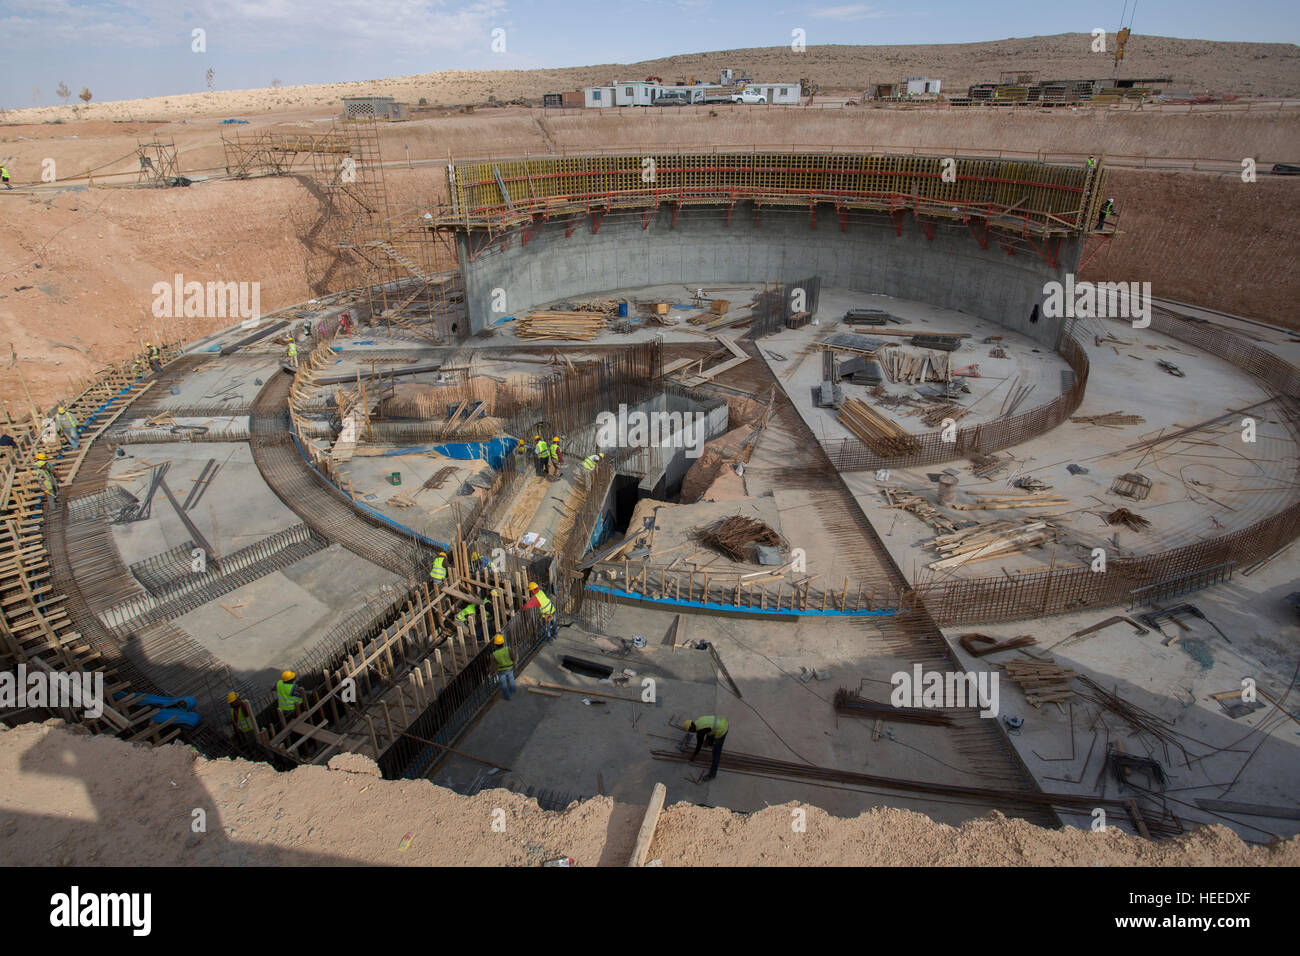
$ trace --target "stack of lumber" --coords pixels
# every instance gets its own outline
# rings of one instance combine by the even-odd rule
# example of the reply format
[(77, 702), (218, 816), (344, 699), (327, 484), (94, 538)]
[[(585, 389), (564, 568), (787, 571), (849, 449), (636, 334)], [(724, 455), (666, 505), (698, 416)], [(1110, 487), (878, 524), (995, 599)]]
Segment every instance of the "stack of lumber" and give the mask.
[(880, 490), (889, 503), (884, 507), (902, 509), (917, 516), (937, 530), (951, 532), (957, 530), (953, 521), (942, 514), (926, 499), (909, 490), (887, 487)]
[(949, 353), (936, 353), (928, 351), (917, 353), (901, 349), (892, 349), (883, 355), (881, 362), (882, 367), (892, 383), (917, 384), (923, 382), (950, 382), (952, 377), (950, 357)]
[(1013, 461), (1011, 457), (1002, 458), (995, 455), (976, 455), (969, 456), (972, 463), (971, 470), (974, 475), (981, 478), (989, 477)]
[(860, 399), (850, 398), (839, 410), (839, 421), (851, 432), (863, 441), (878, 454), (888, 457), (897, 457), (918, 453), (921, 447), (917, 438), (909, 434), (891, 419), (875, 411)]
[(575, 339), (591, 342), (606, 328), (606, 319), (602, 314), (592, 312), (539, 310), (531, 313), (525, 318), (515, 320), (515, 331), (518, 337), (528, 339)]
[(1144, 423), (1145, 419), (1141, 416), (1117, 411), (1100, 415), (1082, 416), (1071, 417), (1070, 422), (1081, 423), (1116, 427), (1126, 425)]
[(1043, 521), (996, 521), (988, 522), (936, 537), (926, 544), (943, 557), (927, 566), (932, 570), (945, 570), (971, 563), (1026, 551), (1054, 538), (1057, 530), (1050, 523)]
[(931, 428), (937, 427), (948, 419), (959, 421), (970, 413), (970, 409), (955, 404), (947, 403), (932, 406), (921, 414), (922, 420)]
[(956, 510), (992, 510), (1055, 507), (1070, 505), (1070, 500), (1048, 494), (1026, 493), (985, 493), (980, 495), (975, 495), (973, 501), (952, 505)]
[(1019, 685), (1025, 693), (1027, 701), (1035, 707), (1040, 707), (1043, 703), (1054, 702), (1058, 703), (1073, 696), (1075, 692), (1069, 687), (1068, 679), (1077, 676), (1075, 672), (1063, 668), (1053, 662), (1029, 659), (1009, 661), (1001, 664), (1009, 679)]

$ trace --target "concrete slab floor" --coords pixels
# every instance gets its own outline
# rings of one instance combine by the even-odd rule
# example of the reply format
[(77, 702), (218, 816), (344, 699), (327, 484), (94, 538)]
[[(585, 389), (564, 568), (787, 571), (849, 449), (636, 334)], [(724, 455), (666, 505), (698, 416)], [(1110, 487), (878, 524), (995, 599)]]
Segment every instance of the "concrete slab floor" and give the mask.
[(316, 646), (333, 627), (370, 604), (384, 604), (402, 584), (396, 575), (334, 544), (284, 569), (250, 583), (173, 621), (246, 680), (273, 686), (280, 672)]
[[(245, 443), (202, 442), (124, 445), (125, 457), (113, 458), (109, 473), (111, 481), (144, 501), (150, 484), (149, 466), (172, 462), (164, 479), (181, 506), (208, 460), (215, 459), (220, 470), (187, 516), (220, 554), (228, 554), (269, 535), (301, 523), (264, 482)], [(131, 564), (181, 545), (191, 536), (160, 488), (154, 495), (149, 519), (112, 526), (113, 539), (125, 564)], [(118, 481), (119, 475), (140, 472), (132, 478)]]
[[(836, 687), (848, 686), (878, 700), (888, 700), (889, 674), (905, 665), (869, 645), (870, 629), (848, 624), (768, 622), (697, 616), (681, 617), (677, 639), (712, 641), (744, 697), (738, 701), (715, 675), (708, 651), (662, 646), (675, 615), (639, 606), (611, 605), (600, 631), (616, 643), (639, 633), (647, 638), (646, 649), (606, 654), (594, 644), (594, 632), (562, 627), (556, 644), (544, 647), (521, 676), (638, 698), (642, 677), (654, 677), (658, 704), (610, 702), (607, 706), (586, 707), (578, 694), (552, 698), (521, 691), (512, 701), (497, 700), (457, 749), (510, 767), (518, 783), (583, 796), (597, 794), (598, 772), (606, 794), (641, 804), (656, 780), (668, 784), (668, 798), (749, 811), (792, 800), (816, 805), (843, 817), (877, 806), (907, 807), (951, 824), (984, 814), (993, 808), (883, 792), (835, 789), (723, 771), (714, 782), (691, 783), (708, 764), (695, 767), (653, 760), (651, 749), (673, 749), (684, 734), (667, 725), (670, 717), (681, 719), (721, 712), (731, 722), (726, 749), (781, 759), (912, 779), (997, 784), (982, 777), (978, 757), (966, 753), (948, 728), (893, 724), (873, 743), (871, 721), (837, 720), (831, 704)], [(559, 669), (559, 657), (567, 653), (637, 672), (625, 691)], [(433, 779), (462, 787), (482, 774), (484, 765), (460, 758), (446, 762)], [(830, 680), (804, 683), (798, 678), (801, 665), (831, 671)]]
[[(404, 454), (386, 454), (378, 456), (357, 456), (340, 466), (340, 472), (351, 482), (360, 502), (399, 523), (435, 540), (448, 541), (453, 537), (456, 524), (456, 501), (468, 509), (475, 499), (461, 494), (463, 486), (477, 475), (483, 484), (490, 482), (495, 473), (485, 461), (452, 459), (431, 451), (412, 451)], [(423, 484), (444, 467), (456, 468), (437, 489), (422, 489)], [(416, 502), (415, 506), (401, 507), (392, 501), (398, 497)], [(393, 472), (400, 473), (401, 485), (393, 485), (391, 479)], [(388, 451), (396, 451), (402, 448), (423, 448), (432, 446), (401, 446)]]

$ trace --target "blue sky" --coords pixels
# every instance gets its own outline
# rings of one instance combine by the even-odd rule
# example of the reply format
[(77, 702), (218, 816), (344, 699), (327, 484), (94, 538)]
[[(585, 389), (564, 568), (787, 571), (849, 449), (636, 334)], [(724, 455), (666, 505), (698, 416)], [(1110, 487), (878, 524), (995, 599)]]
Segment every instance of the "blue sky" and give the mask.
[[(58, 103), (54, 90), (62, 80), (75, 92), (88, 85), (98, 101), (202, 91), (210, 67), (218, 90), (263, 87), (278, 77), (285, 85), (367, 79), (449, 69), (537, 68), (634, 61), (689, 52), (789, 44), (792, 29), (803, 28), (809, 45), (955, 43), (1117, 28), (1124, 0), (1097, 5), (951, 0), (871, 4), (840, 0), (800, 4), (777, 0), (423, 0), (132, 0), (0, 0), (0, 105), (11, 108), (33, 105), (33, 90), (39, 88), (41, 106)], [(1300, 5), (1293, 0), (1139, 0), (1133, 32), (1210, 40), (1296, 43), (1300, 38)], [(206, 30), (206, 53), (191, 51), (194, 28)], [(506, 52), (492, 52), (492, 30), (504, 29)]]

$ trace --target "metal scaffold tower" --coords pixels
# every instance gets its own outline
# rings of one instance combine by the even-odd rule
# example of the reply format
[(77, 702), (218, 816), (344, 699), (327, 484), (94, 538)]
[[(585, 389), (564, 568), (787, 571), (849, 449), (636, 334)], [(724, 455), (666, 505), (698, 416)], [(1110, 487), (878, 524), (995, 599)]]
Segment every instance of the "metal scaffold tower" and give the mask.
[(137, 184), (155, 187), (165, 187), (178, 185), (181, 177), (177, 157), (177, 151), (173, 141), (138, 142), (137, 149), (139, 164)]

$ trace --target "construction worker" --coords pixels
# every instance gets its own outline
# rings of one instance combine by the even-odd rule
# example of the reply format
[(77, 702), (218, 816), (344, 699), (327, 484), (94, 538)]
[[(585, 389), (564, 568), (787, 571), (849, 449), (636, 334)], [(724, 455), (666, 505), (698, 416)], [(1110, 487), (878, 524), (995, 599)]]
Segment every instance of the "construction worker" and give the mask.
[(555, 620), (555, 605), (540, 587), (534, 582), (530, 582), (528, 586), (531, 598), (523, 605), (523, 610), (537, 608), (542, 615), (543, 619), (546, 641), (552, 641), (556, 638), (558, 630)]
[(551, 462), (557, 475), (564, 463), (563, 455), (560, 446), (560, 436), (554, 436), (550, 445), (550, 450)]
[(297, 692), (296, 677), (295, 671), (287, 670), (282, 673), (281, 678), (277, 683), (276, 688), (278, 707), (282, 717), (289, 717), (304, 700)]
[(595, 472), (598, 463), (605, 457), (600, 453), (595, 453), (583, 459), (582, 466), (587, 472)]
[(692, 762), (698, 756), (705, 742), (709, 742), (712, 748), (712, 754), (710, 770), (701, 780), (706, 781), (716, 778), (724, 742), (728, 729), (728, 722), (721, 716), (707, 715), (686, 722), (683, 729), (696, 733), (697, 739), (695, 750), (691, 758)]
[(37, 453), (35, 457), (36, 463), (35, 467), (37, 475), (42, 483), (45, 495), (49, 497), (51, 505), (57, 496), (57, 480), (47, 455), (43, 453)]
[(242, 745), (251, 745), (255, 740), (255, 723), (250, 704), (239, 696), (234, 690), (227, 694), (227, 702), (230, 708), (230, 714), (235, 733), (236, 740)]
[(515, 466), (517, 471), (522, 471), (526, 464), (528, 449), (526, 444), (521, 438), (515, 447), (514, 456)]
[(1097, 228), (1102, 229), (1110, 216), (1114, 214), (1114, 198), (1108, 198), (1102, 205), (1100, 210)]
[(447, 554), (445, 551), (440, 551), (434, 560), (428, 575), (438, 587), (444, 584), (447, 579), (448, 574), (445, 565)]
[(549, 471), (550, 445), (539, 435), (535, 435), (534, 438), (535, 443), (534, 448), (537, 466), (537, 477), (545, 476)]
[(4, 165), (0, 164), (0, 183), (2, 183), (6, 189), (12, 190), (9, 173), (7, 169)]
[(149, 365), (151, 369), (155, 374), (161, 371), (161, 357), (159, 347), (149, 342), (145, 342), (145, 354)]
[(295, 338), (291, 337), (288, 346), (287, 358), (289, 366), (294, 370), (298, 370), (298, 351)]
[(493, 639), (494, 649), (492, 653), (503, 696), (506, 701), (511, 699), (517, 687), (514, 674), (514, 663), (510, 655), (509, 649), (505, 645), (505, 637), (498, 632)]
[(455, 614), (455, 620), (466, 627), (472, 635), (476, 634), (483, 623), (478, 611), (482, 606), (490, 624), (492, 613), (490, 605), (474, 603), (465, 605)]
[(61, 405), (58, 407), (55, 421), (58, 428), (68, 440), (71, 449), (77, 449), (79, 444), (78, 437), (78, 423), (74, 415)]

